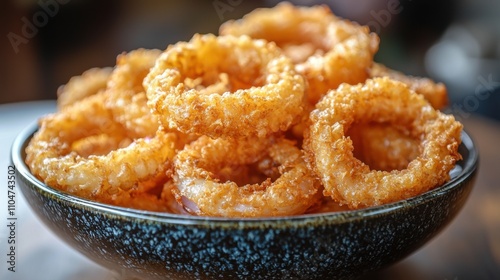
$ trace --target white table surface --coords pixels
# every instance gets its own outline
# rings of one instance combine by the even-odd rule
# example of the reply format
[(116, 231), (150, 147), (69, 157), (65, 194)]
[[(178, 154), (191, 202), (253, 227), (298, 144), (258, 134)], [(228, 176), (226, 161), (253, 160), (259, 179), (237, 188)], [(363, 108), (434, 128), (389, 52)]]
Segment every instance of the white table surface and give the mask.
[(0, 105), (0, 241), (0, 279), (5, 280), (92, 280), (109, 279), (113, 277), (110, 272), (89, 260), (78, 252), (64, 243), (44, 225), (40, 221), (28, 205), (18, 187), (16, 191), (16, 214), (17, 218), (16, 231), (16, 272), (8, 271), (7, 254), (10, 246), (7, 242), (9, 232), (7, 218), (7, 174), (10, 161), (10, 147), (17, 134), (24, 128), (37, 120), (40, 116), (54, 111), (56, 107), (54, 101), (38, 101), (6, 104)]

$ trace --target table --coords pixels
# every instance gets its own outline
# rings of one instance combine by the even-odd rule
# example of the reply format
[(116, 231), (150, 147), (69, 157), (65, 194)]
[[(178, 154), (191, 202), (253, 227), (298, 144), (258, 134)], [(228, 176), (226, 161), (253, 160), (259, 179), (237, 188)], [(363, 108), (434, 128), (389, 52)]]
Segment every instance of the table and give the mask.
[[(362, 279), (442, 279), (456, 280), (469, 279), (500, 279), (500, 188), (498, 184), (500, 177), (499, 160), (500, 162), (500, 150), (497, 145), (500, 141), (500, 123), (476, 115), (472, 115), (465, 119), (461, 119), (466, 129), (472, 136), (478, 146), (480, 154), (480, 164), (476, 184), (468, 201), (460, 213), (444, 231), (415, 253), (402, 261), (386, 269), (367, 276)], [(110, 272), (89, 260), (63, 242), (38, 220), (18, 190), (16, 205), (16, 213), (18, 220), (16, 236), (17, 246), (16, 273), (7, 270), (7, 255), (8, 245), (6, 239), (9, 233), (5, 224), (7, 213), (7, 194), (5, 188), (11, 143), (17, 134), (25, 127), (42, 115), (55, 110), (55, 101), (35, 101), (0, 105), (0, 191), (0, 219), (3, 223), (0, 227), (0, 279), (11, 280), (35, 279), (40, 280), (79, 280), (110, 279), (114, 277)]]
[(22, 129), (35, 121), (40, 116), (54, 111), (56, 107), (54, 101), (35, 101), (0, 105), (0, 218), (1, 223), (0, 232), (0, 280), (80, 280), (113, 279), (110, 272), (94, 263), (67, 245), (54, 234), (43, 224), (38, 219), (32, 211), (18, 189), (16, 193), (17, 198), (16, 205), (17, 226), (16, 239), (17, 246), (16, 257), (16, 272), (8, 272), (7, 255), (8, 245), (6, 240), (8, 227), (4, 226), (7, 220), (7, 191), (5, 190), (7, 171), (10, 160), (10, 146), (15, 137)]

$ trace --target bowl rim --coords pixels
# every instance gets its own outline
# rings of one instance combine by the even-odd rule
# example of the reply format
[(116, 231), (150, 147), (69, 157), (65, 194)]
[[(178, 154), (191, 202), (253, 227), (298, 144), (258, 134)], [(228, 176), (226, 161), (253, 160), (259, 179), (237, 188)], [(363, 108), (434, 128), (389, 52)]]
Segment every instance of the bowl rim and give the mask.
[(192, 225), (197, 224), (232, 224), (237, 223), (241, 225), (246, 224), (272, 224), (280, 221), (306, 223), (316, 219), (326, 219), (334, 223), (342, 223), (386, 214), (386, 213), (417, 205), (424, 201), (434, 199), (444, 195), (460, 185), (462, 181), (471, 176), (477, 169), (479, 162), (479, 155), (476, 144), (464, 128), (461, 135), (462, 144), (469, 153), (463, 158), (463, 168), (457, 176), (441, 186), (414, 197), (382, 205), (353, 210), (347, 210), (332, 212), (306, 214), (291, 216), (248, 218), (237, 218), (215, 217), (193, 216), (134, 209), (102, 203), (79, 197), (48, 186), (33, 175), (24, 161), (25, 153), (24, 149), (33, 135), (38, 129), (38, 122), (35, 121), (23, 129), (16, 137), (11, 147), (11, 160), (18, 174), (22, 176), (39, 190), (59, 200), (70, 204), (76, 207), (96, 210), (105, 215), (114, 215), (123, 218), (146, 220), (153, 222), (164, 222), (172, 224)]

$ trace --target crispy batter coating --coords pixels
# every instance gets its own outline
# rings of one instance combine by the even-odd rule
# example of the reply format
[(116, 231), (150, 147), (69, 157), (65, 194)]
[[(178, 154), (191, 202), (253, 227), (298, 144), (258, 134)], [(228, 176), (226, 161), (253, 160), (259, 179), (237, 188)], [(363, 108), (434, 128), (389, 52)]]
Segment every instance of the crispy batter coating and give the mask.
[(329, 89), (333, 89), (342, 83), (356, 84), (365, 80), (368, 76), (366, 70), (372, 63), (374, 55), (378, 49), (379, 41), (378, 35), (370, 32), (368, 26), (361, 26), (354, 22), (342, 19), (334, 15), (327, 5), (320, 5), (309, 7), (295, 6), (287, 2), (282, 2), (272, 8), (260, 8), (253, 11), (238, 20), (231, 20), (221, 25), (219, 33), (223, 35), (247, 35), (253, 38), (263, 39), (274, 42), (295, 62), (297, 71), (306, 77), (309, 87), (306, 92), (307, 98), (311, 104), (315, 104)]
[(342, 205), (340, 204), (329, 196), (323, 196), (319, 199), (317, 203), (312, 206), (305, 212), (306, 214), (327, 213), (346, 211), (350, 210), (346, 205)]
[(117, 121), (125, 126), (129, 133), (130, 137), (135, 138), (150, 137), (154, 136), (159, 127), (159, 121), (157, 116), (151, 112), (147, 104), (147, 97), (142, 83), (145, 77), (154, 65), (161, 52), (160, 50), (137, 49), (127, 53), (123, 53), (119, 55), (114, 69), (107, 84), (107, 88), (109, 96), (107, 99), (106, 105), (112, 112)]
[(219, 28), (219, 35), (234, 35), (236, 36), (247, 35), (253, 38), (262, 39), (275, 42), (292, 60), (296, 64), (305, 62), (311, 56), (315, 54), (325, 54), (328, 50), (328, 38), (326, 38), (327, 30), (329, 24), (338, 20), (326, 5), (321, 5), (310, 7), (303, 7), (295, 6), (287, 2), (282, 2), (271, 8), (258, 8), (247, 14), (241, 19), (225, 21)]
[(394, 80), (400, 81), (408, 85), (408, 87), (418, 93), (423, 95), (431, 104), (435, 109), (441, 110), (447, 106), (449, 101), (446, 86), (442, 83), (437, 83), (428, 78), (409, 76), (403, 73), (389, 68), (379, 63), (374, 62), (369, 69), (369, 74), (370, 78), (381, 77), (388, 77)]
[(406, 169), (409, 163), (421, 153), (421, 146), (418, 139), (412, 138), (407, 128), (383, 123), (366, 122), (364, 123), (354, 123), (347, 132), (347, 136), (352, 140), (354, 149), (354, 156), (369, 166), (373, 170), (379, 170), (386, 171)]
[(115, 122), (110, 111), (103, 106), (106, 97), (105, 92), (89, 97), (56, 113), (43, 117), (40, 121), (40, 128), (31, 140), (26, 150), (26, 161), (32, 172), (48, 185), (86, 197), (93, 197), (116, 193), (120, 190), (127, 190), (135, 186), (141, 181), (146, 180), (161, 172), (165, 162), (173, 159), (176, 138), (175, 134), (164, 133), (160, 129), (154, 138), (143, 138), (135, 140), (128, 146), (120, 149), (113, 150), (105, 155), (91, 155), (84, 157), (71, 150), (72, 143), (86, 137), (106, 133), (117, 136), (122, 134), (125, 139), (126, 132), (121, 125)]
[[(327, 94), (317, 105), (310, 116), (312, 123), (305, 145), (308, 152), (308, 160), (322, 180), (325, 195), (329, 195), (341, 204), (345, 204), (352, 208), (378, 205), (408, 198), (432, 189), (449, 180), (449, 172), (461, 157), (458, 152), (462, 127), (451, 115), (446, 115), (434, 109), (422, 96), (412, 91), (403, 83), (385, 78), (376, 78), (355, 86), (345, 84)], [(405, 169), (388, 171), (370, 170), (370, 167), (353, 156), (353, 144), (350, 138), (346, 137), (346, 133), (354, 122), (369, 122), (407, 127), (410, 136), (419, 141), (421, 151), (416, 158), (411, 161)]]
[(173, 128), (185, 133), (195, 133), (217, 137), (241, 138), (254, 136), (265, 137), (273, 133), (286, 130), (303, 110), (304, 80), (302, 76), (296, 74), (292, 62), (272, 43), (268, 43), (262, 40), (253, 40), (248, 37), (218, 36), (208, 35), (196, 35), (188, 42), (179, 42), (168, 47), (144, 81), (150, 106), (157, 114), (165, 127)]
[(105, 89), (108, 80), (112, 72), (112, 68), (108, 67), (103, 68), (92, 68), (86, 71), (80, 75), (71, 78), (66, 84), (59, 87), (57, 91), (57, 104), (58, 110), (72, 104), (87, 97), (95, 94)]
[[(220, 138), (214, 139), (203, 136), (178, 153), (174, 162), (176, 174), (174, 180), (177, 186), (179, 200), (190, 211), (198, 215), (233, 217), (261, 217), (294, 215), (303, 213), (320, 199), (321, 195), (319, 189), (319, 182), (304, 162), (301, 151), (290, 141), (285, 139), (278, 139), (268, 144), (264, 140), (243, 142), (239, 141), (231, 141)], [(231, 174), (242, 165), (251, 165), (258, 164), (263, 176), (262, 181), (255, 183), (236, 182), (220, 174), (221, 170), (229, 169)]]
[(94, 68), (74, 77), (58, 89), (58, 112), (41, 118), (39, 127), (26, 149), (26, 162), (34, 175), (51, 187), (111, 205), (186, 215), (200, 215), (237, 218), (283, 216), (341, 211), (378, 205), (413, 197), (449, 181), (450, 171), (461, 157), (458, 150), (462, 125), (451, 116), (439, 112), (448, 102), (446, 87), (429, 79), (407, 76), (372, 60), (379, 47), (379, 37), (367, 27), (338, 17), (325, 5), (304, 7), (282, 2), (274, 7), (257, 9), (238, 20), (231, 20), (220, 25), (219, 36), (195, 34), (190, 41), (169, 45), (164, 51), (142, 48), (118, 55), (115, 68)]
[(75, 152), (82, 157), (87, 157), (91, 155), (104, 155), (116, 149), (126, 147), (131, 143), (131, 139), (128, 138), (123, 135), (113, 135), (106, 133), (102, 133), (100, 134), (92, 135), (76, 140), (71, 143), (71, 150)]

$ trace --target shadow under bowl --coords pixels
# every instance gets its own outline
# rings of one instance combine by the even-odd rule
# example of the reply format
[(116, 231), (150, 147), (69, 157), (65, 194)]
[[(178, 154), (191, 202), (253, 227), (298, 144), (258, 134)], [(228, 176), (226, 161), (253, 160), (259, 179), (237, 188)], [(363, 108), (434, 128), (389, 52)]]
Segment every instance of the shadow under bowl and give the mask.
[(286, 217), (245, 219), (195, 217), (130, 209), (108, 205), (84, 199), (65, 193), (46, 185), (34, 176), (24, 162), (26, 145), (38, 127), (34, 123), (17, 136), (12, 148), (12, 161), (17, 171), (18, 184), (32, 209), (47, 226), (68, 244), (95, 262), (130, 279), (342, 279), (353, 279), (374, 270), (378, 270), (405, 258), (440, 232), (456, 215), (464, 204), (473, 186), (478, 164), (478, 153), (473, 142), (467, 133), (463, 132), (459, 151), (463, 157), (451, 173), (452, 179), (444, 185), (413, 198), (386, 205), (357, 210)]

